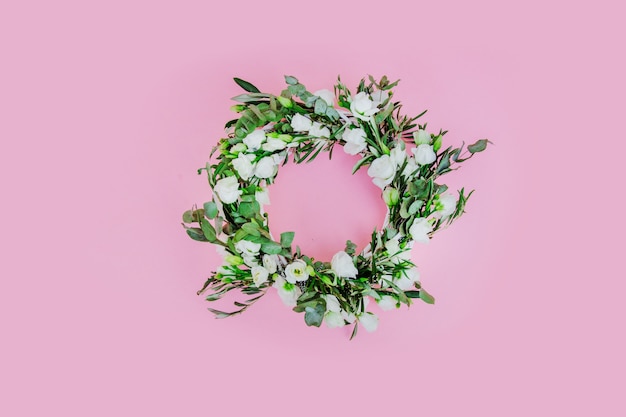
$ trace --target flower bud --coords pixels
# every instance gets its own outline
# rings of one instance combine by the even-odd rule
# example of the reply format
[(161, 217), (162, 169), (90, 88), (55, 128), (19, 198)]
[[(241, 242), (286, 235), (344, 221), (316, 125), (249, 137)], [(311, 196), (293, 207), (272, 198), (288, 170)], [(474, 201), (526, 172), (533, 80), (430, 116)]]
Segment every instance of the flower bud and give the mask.
[(235, 266), (237, 266), (243, 264), (244, 262), (242, 258), (238, 256), (234, 255), (229, 255), (225, 257), (225, 261), (229, 264)]
[(399, 201), (399, 194), (398, 190), (392, 187), (387, 187), (383, 192), (383, 199), (387, 205), (387, 206), (391, 207), (397, 205)]
[(442, 144), (442, 139), (443, 137), (444, 136), (440, 135), (436, 137), (433, 143), (433, 148), (434, 152), (436, 152), (441, 148)]
[(246, 106), (241, 104), (237, 104), (239, 105), (235, 105), (231, 106), (230, 110), (238, 113), (246, 109)]
[(426, 131), (422, 129), (417, 130), (419, 131), (413, 132), (413, 136), (415, 144), (417, 145), (426, 144), (430, 144), (431, 142), (431, 135)]
[(292, 101), (288, 98), (280, 96), (276, 97), (277, 101), (283, 106), (287, 108), (291, 108), (293, 105)]
[(241, 152), (245, 151), (247, 148), (247, 146), (243, 143), (237, 143), (230, 148), (230, 153), (237, 155), (238, 154)]

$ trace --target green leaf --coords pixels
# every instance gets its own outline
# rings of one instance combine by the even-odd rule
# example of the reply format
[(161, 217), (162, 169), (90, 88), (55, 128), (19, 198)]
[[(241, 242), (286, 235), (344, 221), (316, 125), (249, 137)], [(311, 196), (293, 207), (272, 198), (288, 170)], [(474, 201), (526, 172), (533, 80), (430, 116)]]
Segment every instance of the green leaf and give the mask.
[(320, 327), (322, 323), (325, 311), (325, 307), (323, 303), (318, 303), (313, 307), (308, 305), (305, 309), (305, 323), (309, 326), (313, 326)]
[(412, 299), (420, 298), (420, 291), (404, 291), (405, 295), (409, 298), (414, 298)]
[(188, 210), (183, 213), (182, 219), (184, 223), (190, 223), (194, 222), (193, 213), (193, 211), (192, 210)]
[(218, 213), (218, 209), (216, 204), (212, 201), (210, 202), (205, 202), (203, 206), (204, 207), (205, 215), (210, 219), (212, 219), (216, 217)]
[(474, 143), (474, 144), (470, 145), (467, 147), (468, 151), (472, 153), (476, 153), (484, 151), (486, 148), (488, 143), (491, 143), (486, 139), (481, 139)]
[(203, 232), (202, 229), (196, 228), (187, 228), (186, 231), (189, 236), (194, 240), (203, 242), (207, 242), (208, 241)]
[(423, 201), (421, 200), (417, 200), (412, 203), (411, 204), (408, 209), (408, 214), (412, 216), (413, 215), (417, 213), (422, 206), (423, 205)]
[(294, 85), (298, 84), (298, 80), (295, 77), (291, 76), (284, 76), (286, 83), (290, 85)]
[(281, 245), (275, 242), (271, 241), (260, 244), (262, 245), (261, 246), (261, 250), (265, 253), (270, 254), (277, 254), (281, 253), (282, 249)]
[(280, 243), (283, 248), (288, 248), (290, 247), (292, 243), (294, 238), (295, 232), (282, 232), (280, 236)]
[(422, 288), (419, 292), (419, 298), (423, 300), (425, 302), (429, 304), (434, 304), (435, 302), (435, 298), (423, 289)]
[(244, 224), (241, 227), (248, 235), (258, 237), (260, 236), (260, 232), (258, 227), (259, 226), (254, 223), (249, 222)]
[(216, 236), (216, 232), (214, 228), (207, 219), (202, 219), (201, 224), (202, 231), (204, 235), (209, 242), (214, 242), (217, 240)]
[(240, 203), (238, 211), (241, 215), (242, 216), (247, 218), (251, 218), (255, 216), (255, 214), (260, 212), (260, 206), (257, 201), (253, 201), (251, 202), (244, 202)]
[(252, 84), (244, 80), (235, 77), (234, 80), (237, 84), (245, 90), (245, 91), (255, 93), (260, 93), (260, 90)]
[(324, 115), (325, 115), (326, 111), (328, 107), (327, 102), (320, 98), (318, 98), (315, 102), (314, 110), (315, 114)]

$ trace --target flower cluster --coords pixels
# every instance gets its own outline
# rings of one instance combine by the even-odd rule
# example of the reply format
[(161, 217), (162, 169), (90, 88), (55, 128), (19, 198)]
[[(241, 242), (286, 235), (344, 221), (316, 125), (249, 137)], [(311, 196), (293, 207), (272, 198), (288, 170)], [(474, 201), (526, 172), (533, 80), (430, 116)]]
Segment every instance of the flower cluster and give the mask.
[[(236, 302), (237, 311), (229, 312), (210, 309), (219, 319), (243, 312), (271, 288), (275, 288), (281, 300), (295, 311), (303, 313), (306, 325), (340, 327), (352, 324), (354, 337), (359, 324), (368, 331), (376, 330), (378, 317), (366, 309), (371, 300), (385, 310), (395, 309), (417, 298), (432, 304), (434, 299), (421, 285), (419, 272), (410, 259), (410, 250), (414, 242), (427, 244), (435, 232), (463, 214), (468, 195), (462, 188), (456, 195), (447, 192), (447, 186), (435, 181), (438, 177), (453, 170), (455, 165), (484, 150), (489, 142), (484, 138), (467, 147), (441, 149), (445, 130), (434, 134), (415, 121), (425, 113), (414, 117), (400, 116), (401, 103), (393, 101), (393, 88), (397, 85), (386, 78), (362, 80), (354, 94), (339, 80), (333, 89), (310, 92), (295, 77), (286, 76), (287, 88), (278, 95), (264, 93), (248, 82), (234, 78), (247, 93), (233, 98), (240, 103), (232, 107), (239, 116), (226, 124), (227, 137), (221, 139), (211, 155), (219, 151), (216, 162), (198, 171), (206, 171), (214, 196), (212, 200), (183, 214), (183, 225), (191, 239), (216, 244), (225, 262), (206, 282), (199, 294), (211, 290), (206, 300), (213, 301), (234, 289), (252, 297), (243, 302)], [(374, 184), (379, 187), (388, 212), (383, 228), (372, 233), (370, 244), (359, 253), (350, 241), (327, 262), (317, 261), (292, 248), (294, 232), (284, 232), (276, 240), (270, 232), (264, 206), (270, 204), (268, 188), (274, 181), (280, 166), (291, 158), (295, 163), (309, 162), (321, 152), (331, 152), (339, 144), (347, 154), (361, 156), (352, 173), (365, 166)]]

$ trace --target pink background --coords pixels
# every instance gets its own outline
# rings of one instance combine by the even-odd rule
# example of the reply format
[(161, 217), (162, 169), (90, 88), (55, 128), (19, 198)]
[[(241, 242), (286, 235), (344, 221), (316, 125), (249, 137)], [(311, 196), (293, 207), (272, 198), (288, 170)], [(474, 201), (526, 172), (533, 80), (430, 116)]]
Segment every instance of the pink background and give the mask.
[[(617, 1), (436, 2), (368, 1), (262, 2), (136, 1), (14, 1), (0, 5), (0, 160), (2, 246), (0, 308), (2, 338), (0, 362), (0, 416), (240, 416), (244, 415), (603, 416), (626, 416), (623, 210), (624, 102), (624, 12)], [(434, 130), (449, 128), (448, 144), (489, 137), (496, 145), (447, 178), (451, 186), (477, 189), (462, 220), (413, 251), (425, 285), (437, 298), (437, 304), (381, 313), (380, 330), (348, 342), (346, 330), (310, 329), (271, 292), (246, 315), (226, 321), (215, 321), (195, 292), (219, 261), (212, 247), (188, 240), (179, 223), (181, 212), (211, 196), (205, 178), (196, 175), (229, 117), (229, 98), (240, 92), (230, 78), (237, 75), (269, 91), (281, 91), (283, 74), (293, 74), (312, 90), (331, 87), (339, 73), (352, 86), (365, 74), (403, 79), (396, 92), (409, 114), (430, 109), (425, 119)], [(272, 190), (272, 230), (297, 230), (296, 240), (309, 254), (327, 259), (348, 237), (362, 245), (383, 214), (377, 191), (363, 173), (350, 177), (351, 158), (339, 152), (331, 165), (323, 158), (306, 167), (285, 166)]]

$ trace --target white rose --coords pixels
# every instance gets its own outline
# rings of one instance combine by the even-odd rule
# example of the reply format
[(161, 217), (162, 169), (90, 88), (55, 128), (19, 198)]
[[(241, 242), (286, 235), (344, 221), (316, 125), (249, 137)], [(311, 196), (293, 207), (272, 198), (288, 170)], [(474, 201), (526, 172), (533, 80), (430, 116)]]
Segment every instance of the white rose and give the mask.
[(231, 176), (218, 180), (214, 188), (214, 190), (217, 194), (219, 198), (223, 203), (228, 204), (236, 202), (239, 197), (243, 192), (239, 188), (239, 181), (235, 176)]
[(259, 251), (261, 247), (261, 244), (252, 242), (245, 240), (241, 240), (235, 244), (235, 249), (244, 257), (252, 257), (258, 255)]
[(314, 92), (313, 94), (323, 99), (329, 106), (333, 106), (335, 97), (333, 92), (329, 90), (325, 89), (321, 89)]
[(419, 131), (413, 133), (413, 135), (414, 141), (416, 145), (426, 144), (430, 144), (431, 142), (431, 134), (422, 129), (417, 130)]
[(412, 268), (402, 271), (401, 277), (396, 280), (395, 284), (403, 291), (414, 289), (414, 283), (419, 282), (420, 275), (416, 268)]
[(372, 313), (368, 312), (358, 316), (358, 319), (361, 324), (366, 331), (371, 332), (375, 331), (377, 329), (379, 320), (377, 316)]
[(331, 311), (325, 314), (324, 319), (325, 322), (328, 328), (334, 328), (343, 327), (345, 324), (344, 318), (342, 316), (339, 312), (335, 312)]
[(390, 157), (397, 166), (400, 167), (404, 162), (407, 156), (406, 151), (400, 146), (395, 146), (390, 152)]
[(231, 162), (233, 166), (241, 178), (246, 181), (251, 177), (254, 171), (255, 166), (252, 162), (254, 159), (254, 155), (247, 154), (243, 153), (239, 153), (238, 157)]
[(309, 277), (309, 273), (307, 269), (307, 265), (303, 260), (297, 259), (288, 265), (285, 269), (285, 277), (288, 282), (293, 284), (296, 282), (302, 282), (306, 281)]
[(271, 274), (275, 273), (277, 270), (277, 259), (276, 255), (273, 255), (265, 254), (262, 259), (263, 265), (264, 268)]
[(372, 115), (374, 115), (379, 110), (376, 105), (371, 99), (365, 92), (359, 92), (356, 96), (352, 97), (352, 101), (350, 105), (350, 109), (353, 115), (359, 119), (366, 121), (370, 120)]
[(255, 170), (254, 175), (259, 178), (269, 178), (275, 175), (277, 165), (274, 160), (271, 156), (266, 156), (257, 162)]
[(327, 294), (323, 296), (326, 302), (326, 311), (329, 312), (333, 312), (338, 313), (342, 310), (341, 309), (339, 302), (335, 295)]
[(396, 172), (396, 168), (395, 164), (389, 155), (383, 155), (372, 162), (367, 172), (369, 176), (373, 178), (374, 184), (382, 188), (391, 183), (394, 177)]
[(253, 152), (259, 149), (266, 138), (265, 132), (262, 130), (255, 130), (249, 134), (243, 139), (243, 143), (248, 147), (248, 150)]
[(425, 165), (433, 163), (436, 159), (436, 155), (431, 145), (421, 144), (416, 147), (418, 148), (413, 148), (412, 151), (415, 156), (415, 161), (420, 165)]
[(287, 145), (286, 144), (283, 140), (277, 138), (273, 138), (269, 137), (266, 142), (262, 146), (263, 151), (272, 152), (280, 150), (285, 149)]
[(411, 256), (410, 251), (410, 246), (404, 249), (400, 248), (399, 243), (399, 239), (400, 235), (398, 234), (397, 236), (385, 242), (385, 247), (390, 258), (392, 262), (397, 263), (401, 263), (402, 261), (409, 260)]
[(352, 313), (342, 310), (341, 313), (342, 318), (348, 323), (350, 324), (354, 322), (356, 320), (356, 316)]
[(255, 285), (255, 286), (259, 287), (268, 280), (269, 273), (267, 269), (261, 266), (256, 266), (251, 269), (252, 278)]
[(404, 178), (408, 178), (410, 177), (416, 172), (419, 167), (412, 156), (409, 156), (405, 167), (401, 174)]
[(439, 202), (441, 205), (441, 209), (438, 211), (442, 218), (449, 216), (455, 212), (457, 203), (457, 200), (455, 196), (451, 194), (445, 194), (439, 196)]
[(388, 92), (383, 90), (377, 90), (371, 93), (372, 100), (373, 100), (375, 105), (378, 106), (384, 102), (389, 96)]
[(273, 285), (272, 286), (277, 289), (278, 294), (284, 304), (290, 307), (295, 307), (297, 304), (297, 300), (300, 296), (301, 292), (300, 288), (290, 283), (286, 282), (284, 278), (280, 276), (277, 276)]
[(330, 132), (329, 128), (324, 126), (320, 123), (315, 121), (312, 125), (311, 129), (309, 131), (309, 135), (319, 138), (329, 138), (331, 133)]
[(392, 310), (393, 309), (397, 308), (397, 302), (395, 298), (391, 296), (387, 295), (383, 295), (377, 302), (380, 308), (384, 311)]
[(413, 223), (409, 230), (409, 233), (414, 241), (428, 244), (430, 240), (428, 235), (432, 230), (432, 226), (426, 218), (416, 218)]
[(276, 153), (272, 155), (271, 156), (275, 164), (278, 165), (282, 164), (285, 160), (287, 156), (287, 152), (285, 150), (284, 152)]
[(294, 131), (301, 132), (307, 132), (311, 129), (312, 125), (312, 121), (307, 117), (300, 115), (301, 114), (297, 114), (293, 116), (293, 117), (290, 124)]
[(351, 278), (356, 278), (358, 271), (354, 265), (352, 257), (344, 251), (338, 251), (333, 257), (331, 261), (331, 268), (336, 275), (340, 277)]
[(355, 155), (367, 148), (366, 139), (366, 134), (364, 130), (360, 128), (352, 129), (346, 128), (343, 133), (342, 137), (345, 142), (344, 149), (345, 152), (351, 155)]
[(270, 205), (269, 189), (265, 188), (264, 188), (260, 191), (256, 191), (255, 196), (256, 201), (261, 205)]

